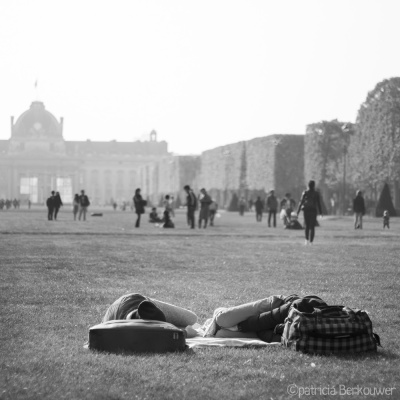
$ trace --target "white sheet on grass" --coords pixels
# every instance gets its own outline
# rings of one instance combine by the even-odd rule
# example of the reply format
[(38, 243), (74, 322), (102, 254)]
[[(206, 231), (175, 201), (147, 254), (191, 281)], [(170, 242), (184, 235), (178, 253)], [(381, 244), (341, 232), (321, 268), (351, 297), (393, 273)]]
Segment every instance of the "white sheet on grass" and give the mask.
[(275, 345), (282, 345), (278, 342), (272, 343), (267, 343), (263, 341), (257, 339), (245, 338), (227, 338), (205, 337), (193, 337), (195, 338), (186, 339), (186, 343), (189, 348), (217, 347), (263, 347)]

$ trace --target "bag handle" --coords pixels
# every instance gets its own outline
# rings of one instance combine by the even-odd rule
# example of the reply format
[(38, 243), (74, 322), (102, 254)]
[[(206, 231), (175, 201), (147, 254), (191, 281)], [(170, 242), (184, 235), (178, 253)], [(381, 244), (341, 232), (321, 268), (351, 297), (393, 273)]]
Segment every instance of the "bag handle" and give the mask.
[(323, 316), (324, 315), (328, 315), (336, 313), (339, 313), (343, 311), (345, 307), (340, 305), (334, 305), (332, 306), (321, 306), (317, 308), (314, 308), (314, 312), (315, 311), (317, 315)]
[[(315, 315), (317, 319), (320, 318), (324, 317), (341, 318), (346, 318), (350, 317), (353, 321), (356, 317), (356, 313), (353, 310), (348, 307), (346, 307), (339, 305), (336, 305), (332, 306), (322, 306), (318, 308), (314, 308)], [(343, 313), (345, 313), (348, 315), (343, 315)]]

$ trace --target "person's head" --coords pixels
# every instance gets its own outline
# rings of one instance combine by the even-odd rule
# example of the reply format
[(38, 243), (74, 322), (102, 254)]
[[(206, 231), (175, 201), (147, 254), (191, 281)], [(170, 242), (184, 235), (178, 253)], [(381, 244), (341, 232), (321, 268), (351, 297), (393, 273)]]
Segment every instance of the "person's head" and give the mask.
[(308, 187), (310, 190), (314, 190), (315, 188), (315, 182), (314, 180), (310, 180), (308, 183)]
[(142, 189), (138, 188), (135, 190), (135, 194), (140, 194), (141, 190)]
[(357, 196), (361, 196), (362, 194), (361, 190), (357, 190), (356, 194)]
[(77, 192), (75, 195), (75, 199), (78, 199), (79, 198), (79, 194)]
[(290, 198), (291, 196), (291, 194), (290, 193), (286, 193), (285, 196), (286, 198)]
[(270, 194), (273, 195), (274, 195), (274, 189), (272, 189), (271, 191), (270, 189)]
[(204, 188), (203, 187), (200, 191), (201, 193), (206, 194), (206, 189)]
[(384, 216), (388, 216), (389, 214), (388, 210), (385, 210), (383, 214)]
[(258, 195), (257, 200), (261, 200), (261, 197), (259, 196)]
[(84, 195), (85, 193), (85, 191), (83, 190), (81, 190), (81, 195)]
[(184, 188), (184, 190), (188, 192), (189, 190), (190, 192), (190, 186), (189, 185), (185, 185)]
[(166, 200), (169, 200), (170, 198), (171, 197), (167, 194), (165, 197)]
[(156, 212), (156, 207), (153, 207), (152, 210), (152, 212)]
[(166, 318), (164, 313), (152, 302), (147, 300), (143, 300), (139, 305), (137, 309), (130, 312), (126, 317), (126, 319), (138, 319), (153, 320), (166, 322)]
[(55, 191), (51, 191), (51, 195), (55, 196), (53, 195), (55, 195)]

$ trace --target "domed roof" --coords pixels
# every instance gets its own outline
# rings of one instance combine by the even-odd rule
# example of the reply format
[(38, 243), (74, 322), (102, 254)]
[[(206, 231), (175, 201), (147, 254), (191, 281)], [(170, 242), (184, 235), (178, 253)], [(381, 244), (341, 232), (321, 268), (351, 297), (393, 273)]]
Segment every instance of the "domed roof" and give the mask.
[(62, 138), (62, 122), (58, 122), (56, 118), (49, 112), (45, 108), (43, 103), (39, 101), (33, 101), (29, 110), (25, 111), (17, 120), (12, 129), (12, 136), (17, 137), (55, 137)]

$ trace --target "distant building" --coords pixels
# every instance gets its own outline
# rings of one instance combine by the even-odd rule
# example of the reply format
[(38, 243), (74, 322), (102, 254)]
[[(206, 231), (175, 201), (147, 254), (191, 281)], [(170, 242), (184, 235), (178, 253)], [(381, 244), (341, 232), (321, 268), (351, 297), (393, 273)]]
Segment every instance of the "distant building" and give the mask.
[(151, 132), (149, 141), (130, 142), (66, 141), (63, 137), (63, 119), (58, 120), (47, 110), (42, 102), (36, 101), (15, 121), (11, 116), (11, 136), (9, 140), (0, 140), (0, 198), (16, 198), (38, 204), (44, 204), (51, 191), (59, 191), (64, 203), (71, 203), (74, 195), (84, 188), (93, 205), (105, 205), (115, 202), (131, 201), (136, 188), (142, 188), (142, 195), (154, 205), (161, 204), (161, 199), (167, 194), (173, 195), (179, 204), (184, 204), (186, 197), (182, 187), (188, 183), (197, 193), (202, 186), (206, 188), (221, 207), (228, 207), (234, 197), (243, 196), (249, 200), (259, 195), (263, 197), (273, 188), (279, 197), (290, 191), (297, 200), (305, 186), (304, 171), (304, 135), (272, 135), (232, 144), (205, 151), (200, 155), (175, 156), (169, 153), (166, 141), (158, 142), (156, 132)]
[(107, 204), (113, 201), (131, 201), (135, 188), (146, 186), (140, 173), (142, 167), (169, 155), (166, 141), (157, 142), (156, 132), (151, 132), (149, 141), (142, 142), (138, 141), (132, 142), (66, 141), (63, 137), (63, 117), (58, 121), (45, 107), (42, 102), (36, 101), (14, 122), (14, 117), (11, 117), (11, 136), (9, 140), (0, 140), (0, 198), (17, 198), (35, 203), (44, 204), (51, 190), (59, 191), (65, 204), (72, 202), (73, 195), (84, 189), (91, 199), (92, 204)]
[(199, 185), (206, 188), (221, 207), (229, 208), (234, 196), (243, 197), (247, 200), (256, 199), (259, 195), (264, 199), (270, 190), (274, 188), (276, 196), (282, 198), (288, 191), (297, 202), (300, 198), (301, 194), (305, 187), (304, 168), (304, 135), (275, 134), (227, 145), (203, 152), (201, 156), (201, 176), (199, 180)]

